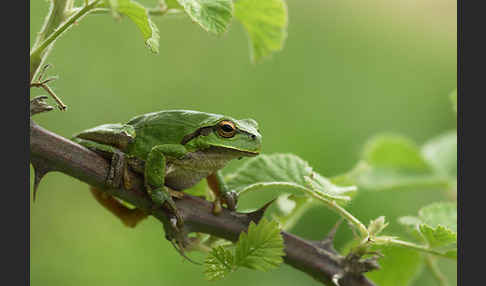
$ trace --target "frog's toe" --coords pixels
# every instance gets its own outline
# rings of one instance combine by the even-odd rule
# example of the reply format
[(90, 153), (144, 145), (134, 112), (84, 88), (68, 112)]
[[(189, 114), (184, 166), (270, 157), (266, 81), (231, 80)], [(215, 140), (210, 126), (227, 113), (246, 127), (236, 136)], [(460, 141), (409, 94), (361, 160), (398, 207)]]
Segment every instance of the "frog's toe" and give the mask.
[(171, 219), (171, 223), (175, 224), (177, 226), (175, 227), (182, 228), (184, 225), (184, 221), (182, 216), (179, 210), (177, 209), (175, 209), (173, 213), (174, 217), (172, 218)]
[(238, 195), (235, 191), (231, 191), (227, 193), (226, 192), (225, 198), (224, 196), (223, 200), (226, 204), (229, 210), (233, 211), (236, 210), (237, 203), (238, 199)]
[(106, 180), (106, 184), (111, 188), (119, 188), (121, 185), (124, 174), (126, 167), (126, 163), (125, 154), (121, 152), (116, 152), (114, 153), (113, 153), (111, 161), (110, 168), (107, 179)]
[(163, 207), (167, 210), (169, 211), (170, 219), (169, 219), (172, 226), (176, 229), (182, 228), (184, 224), (184, 221), (182, 216), (180, 212), (176, 207), (174, 201), (170, 198), (163, 203)]

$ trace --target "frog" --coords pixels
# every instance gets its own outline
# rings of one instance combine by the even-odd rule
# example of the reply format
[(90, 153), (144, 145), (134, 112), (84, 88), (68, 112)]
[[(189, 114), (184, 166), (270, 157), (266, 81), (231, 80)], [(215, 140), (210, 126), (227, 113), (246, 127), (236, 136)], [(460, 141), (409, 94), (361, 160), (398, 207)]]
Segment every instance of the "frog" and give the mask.
[[(174, 228), (182, 228), (184, 221), (176, 206), (174, 198), (182, 198), (184, 190), (190, 189), (205, 178), (214, 197), (212, 212), (216, 215), (220, 214), (225, 204), (230, 211), (235, 211), (238, 199), (237, 192), (229, 189), (223, 178), (222, 170), (231, 160), (256, 156), (261, 153), (262, 139), (258, 124), (254, 119), (235, 119), (229, 116), (190, 110), (164, 110), (135, 116), (125, 123), (112, 123), (100, 125), (75, 134), (71, 140), (99, 154), (111, 162), (106, 182), (108, 188), (131, 188), (128, 169), (143, 176), (145, 189), (152, 201), (154, 208), (164, 208), (169, 212)], [(146, 211), (125, 207), (122, 202), (92, 186), (91, 190), (97, 201), (120, 219), (126, 225), (132, 227), (149, 215)]]

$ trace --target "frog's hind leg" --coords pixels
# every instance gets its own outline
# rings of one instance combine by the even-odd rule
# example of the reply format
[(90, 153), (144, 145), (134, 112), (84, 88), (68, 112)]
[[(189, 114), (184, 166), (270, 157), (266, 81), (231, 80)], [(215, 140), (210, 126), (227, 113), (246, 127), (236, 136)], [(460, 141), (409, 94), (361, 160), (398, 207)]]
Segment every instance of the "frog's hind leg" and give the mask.
[(128, 144), (132, 142), (136, 138), (136, 133), (134, 127), (126, 124), (105, 124), (86, 130), (74, 136), (78, 138), (91, 141), (100, 143), (105, 145), (109, 145), (117, 148), (122, 151), (126, 151)]
[(121, 220), (123, 224), (129, 227), (135, 227), (137, 224), (149, 215), (142, 210), (137, 208), (133, 209), (128, 208), (112, 196), (104, 192), (99, 190), (94, 187), (91, 187), (91, 192), (97, 201), (105, 208)]

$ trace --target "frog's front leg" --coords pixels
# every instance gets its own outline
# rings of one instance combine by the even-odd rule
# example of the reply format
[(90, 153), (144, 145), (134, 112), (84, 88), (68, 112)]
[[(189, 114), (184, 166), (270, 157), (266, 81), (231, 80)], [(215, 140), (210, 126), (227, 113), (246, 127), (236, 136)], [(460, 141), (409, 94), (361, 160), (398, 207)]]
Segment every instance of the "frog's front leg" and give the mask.
[(213, 205), (213, 214), (219, 214), (222, 209), (221, 203), (225, 203), (229, 209), (233, 211), (236, 209), (237, 201), (238, 197), (236, 192), (229, 190), (227, 186), (224, 181), (221, 171), (217, 171), (207, 177), (208, 185), (214, 194), (215, 194), (216, 198)]
[(176, 217), (178, 227), (183, 225), (183, 220), (172, 198), (169, 190), (165, 185), (165, 181), (167, 157), (178, 158), (184, 156), (187, 152), (186, 148), (182, 145), (178, 144), (166, 144), (162, 145), (158, 145), (153, 147), (149, 153), (146, 160), (144, 173), (146, 189), (154, 203), (159, 206), (163, 205)]

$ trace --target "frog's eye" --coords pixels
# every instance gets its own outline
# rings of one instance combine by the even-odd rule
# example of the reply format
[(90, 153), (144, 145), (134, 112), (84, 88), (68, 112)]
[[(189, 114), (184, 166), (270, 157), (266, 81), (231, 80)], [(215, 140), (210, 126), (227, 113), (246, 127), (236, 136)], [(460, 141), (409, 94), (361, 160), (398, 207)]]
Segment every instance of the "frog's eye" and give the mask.
[(218, 129), (217, 130), (219, 135), (225, 138), (229, 138), (233, 137), (236, 133), (236, 128), (234, 123), (230, 121), (226, 120), (222, 120), (218, 125)]

